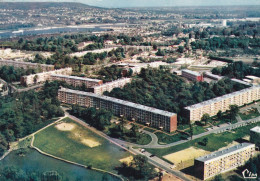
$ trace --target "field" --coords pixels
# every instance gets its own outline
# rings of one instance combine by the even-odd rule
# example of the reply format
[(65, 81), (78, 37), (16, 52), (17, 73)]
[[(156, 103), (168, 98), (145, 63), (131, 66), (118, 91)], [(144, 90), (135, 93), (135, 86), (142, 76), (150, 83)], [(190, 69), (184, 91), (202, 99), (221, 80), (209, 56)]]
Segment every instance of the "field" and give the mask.
[(257, 109), (254, 109), (243, 113), (239, 113), (239, 117), (240, 116), (242, 120), (247, 120), (260, 116), (260, 114)]
[(211, 152), (205, 151), (205, 150), (192, 147), (189, 147), (189, 148), (176, 152), (163, 156), (163, 158), (175, 164), (177, 168), (177, 169), (184, 168), (191, 166), (194, 164), (194, 159), (199, 157), (202, 156), (209, 154)]
[(72, 161), (89, 166), (109, 171), (113, 171), (114, 167), (121, 165), (120, 159), (130, 156), (130, 154), (124, 150), (116, 146), (98, 135), (67, 118), (65, 118), (60, 122), (36, 134), (35, 137), (34, 145), (43, 151), (58, 157)]
[[(146, 149), (147, 151), (160, 157), (163, 158), (163, 156), (176, 152), (186, 149), (190, 147), (193, 147), (202, 149), (206, 151), (213, 152), (218, 150), (229, 145), (235, 141), (235, 142), (239, 143), (244, 141), (246, 141), (242, 138), (249, 135), (249, 130), (254, 127), (258, 125), (260, 125), (260, 123), (255, 123), (250, 125), (238, 128), (231, 131), (217, 134), (211, 134), (182, 144), (175, 146), (167, 148), (157, 149)], [(204, 138), (208, 138), (208, 142), (206, 146), (201, 143)]]

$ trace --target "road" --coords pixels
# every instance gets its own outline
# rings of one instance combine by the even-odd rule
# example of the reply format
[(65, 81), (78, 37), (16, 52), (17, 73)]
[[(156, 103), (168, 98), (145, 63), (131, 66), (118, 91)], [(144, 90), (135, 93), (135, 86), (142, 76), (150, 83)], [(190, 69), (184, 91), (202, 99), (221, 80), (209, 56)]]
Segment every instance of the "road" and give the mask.
[(186, 177), (185, 174), (177, 170), (174, 170), (170, 168), (172, 165), (157, 157), (149, 157), (151, 154), (147, 152), (145, 153), (147, 154), (142, 153), (137, 149), (133, 149), (130, 145), (130, 147), (126, 145), (122, 144), (121, 140), (111, 138), (102, 132), (97, 130), (86, 123), (80, 119), (76, 117), (71, 115), (67, 112), (65, 110), (65, 115), (90, 130), (106, 139), (112, 143), (126, 150), (135, 155), (140, 154), (145, 156), (148, 158), (148, 162), (154, 165), (155, 166), (167, 171), (167, 172), (172, 174), (177, 177), (185, 181), (192, 181)]
[[(225, 124), (225, 126), (220, 127), (214, 126), (213, 129), (203, 133), (196, 135), (193, 136), (193, 139), (201, 138), (201, 137), (214, 133), (219, 133), (234, 129), (240, 127), (245, 126), (252, 123), (260, 122), (260, 115), (259, 117), (244, 121), (240, 121), (236, 123), (232, 124)], [(191, 140), (189, 137), (187, 140), (182, 140), (168, 144), (163, 145), (159, 145), (157, 141), (156, 145), (154, 140), (152, 144), (151, 143), (147, 145), (140, 145), (127, 142), (121, 140), (115, 139), (114, 140), (126, 146), (127, 147), (133, 147), (150, 148), (167, 148), (181, 144), (185, 143)]]

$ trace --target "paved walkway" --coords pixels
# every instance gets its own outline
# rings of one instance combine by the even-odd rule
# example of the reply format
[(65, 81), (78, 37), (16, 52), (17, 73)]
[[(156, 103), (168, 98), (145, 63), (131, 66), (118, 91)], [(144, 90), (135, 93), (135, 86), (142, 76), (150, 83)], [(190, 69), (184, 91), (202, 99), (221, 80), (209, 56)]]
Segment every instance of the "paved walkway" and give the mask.
[(145, 130), (141, 130), (146, 134), (147, 134), (151, 136), (152, 140), (147, 146), (153, 146), (158, 145), (158, 138), (155, 134)]
[[(26, 136), (26, 137), (18, 139), (18, 141), (13, 143), (16, 145), (18, 144), (18, 143), (32, 136), (33, 136), (39, 132), (45, 129), (50, 126), (52, 126), (52, 125), (57, 123), (59, 121), (65, 118), (67, 116), (62, 116), (64, 117), (60, 117), (59, 119), (52, 123), (46, 126), (31, 134)], [(15, 150), (15, 147), (11, 147), (0, 159), (0, 161), (6, 157), (11, 151)], [(15, 144), (16, 142), (17, 144)]]
[[(80, 124), (106, 139), (112, 143), (124, 149), (135, 155), (139, 154), (144, 155), (138, 149), (134, 149), (133, 150), (132, 145), (128, 145), (127, 142), (125, 142), (121, 140), (112, 138), (108, 136), (102, 132), (95, 129), (96, 128), (91, 127), (86, 123), (80, 119), (76, 117), (71, 115), (67, 112), (65, 112), (66, 116), (67, 116)], [(146, 155), (148, 159), (149, 162), (157, 167), (161, 168), (176, 176), (185, 181), (189, 181), (191, 180), (187, 178), (184, 173), (181, 173), (181, 172), (177, 170), (173, 170), (170, 168), (172, 165), (157, 157), (152, 158), (150, 157), (149, 157), (151, 154), (147, 152), (149, 155), (149, 156)], [(136, 145), (140, 147), (140, 145), (137, 145), (136, 143)], [(149, 145), (148, 143), (147, 147)], [(155, 136), (154, 134), (153, 137)], [(133, 145), (135, 145), (134, 143)]]

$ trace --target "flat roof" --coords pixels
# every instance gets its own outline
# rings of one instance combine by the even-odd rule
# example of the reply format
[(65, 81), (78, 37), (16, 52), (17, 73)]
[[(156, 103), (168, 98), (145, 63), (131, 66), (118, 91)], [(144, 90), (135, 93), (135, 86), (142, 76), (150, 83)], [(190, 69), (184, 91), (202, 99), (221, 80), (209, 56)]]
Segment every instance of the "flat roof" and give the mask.
[(116, 103), (128, 106), (134, 108), (140, 109), (146, 111), (155, 113), (160, 115), (167, 116), (171, 117), (172, 116), (177, 114), (175, 113), (174, 113), (150, 107), (139, 104), (134, 103), (132, 102), (126, 101), (111, 97), (100, 95), (89, 92), (86, 92), (75, 90), (64, 88), (62, 86), (62, 88), (58, 90), (60, 91), (75, 94), (87, 96), (93, 97)]
[(249, 76), (244, 76), (247, 78), (252, 80), (256, 79), (260, 79), (260, 77), (255, 76), (251, 75), (247, 75)]
[(225, 99), (235, 96), (248, 91), (252, 89), (258, 89), (260, 88), (259, 84), (258, 86), (253, 86), (249, 88), (243, 89), (239, 91), (238, 91), (228, 94), (218, 97), (205, 101), (204, 101), (200, 103), (195, 104), (190, 106), (185, 107), (185, 109), (189, 110), (196, 109), (203, 106), (213, 104), (211, 103), (219, 102)]
[(32, 65), (37, 65), (49, 67), (54, 67), (54, 65), (43, 64), (28, 62), (21, 61), (7, 60), (1, 60), (0, 58), (0, 62), (13, 63), (19, 64)]
[(182, 71), (196, 76), (201, 76), (201, 74), (195, 71), (192, 71), (187, 69), (183, 69)]
[(97, 88), (106, 86), (112, 84), (123, 81), (127, 80), (131, 80), (131, 78), (123, 78), (119, 79), (109, 82), (104, 83), (104, 84), (93, 86), (93, 88)]
[(260, 126), (257, 126), (255, 127), (249, 130), (257, 133), (260, 133)]
[(231, 79), (231, 81), (232, 81), (246, 85), (251, 86), (251, 84), (241, 80), (237, 79)]
[(222, 79), (224, 77), (222, 76), (217, 75), (210, 73), (212, 72), (207, 72), (204, 74), (218, 79)]
[(256, 144), (248, 143), (243, 143), (236, 145), (225, 149), (220, 151), (214, 152), (205, 156), (200, 157), (194, 160), (197, 160), (203, 162), (209, 161), (213, 159), (221, 157), (236, 151), (240, 150), (244, 148), (250, 147), (255, 145)]
[(50, 76), (60, 77), (70, 79), (81, 80), (86, 81), (99, 82), (102, 80), (87, 78), (84, 77), (70, 76), (58, 74), (53, 74)]

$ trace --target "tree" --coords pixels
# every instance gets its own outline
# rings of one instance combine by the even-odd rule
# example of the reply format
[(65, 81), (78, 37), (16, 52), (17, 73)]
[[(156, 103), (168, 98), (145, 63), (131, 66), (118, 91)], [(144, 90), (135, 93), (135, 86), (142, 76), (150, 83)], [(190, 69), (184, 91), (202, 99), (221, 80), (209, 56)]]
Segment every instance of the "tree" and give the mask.
[(158, 50), (156, 53), (157, 56), (165, 56), (165, 52), (163, 50), (159, 49)]
[(208, 143), (208, 138), (207, 137), (203, 139), (202, 142), (205, 147)]
[(229, 111), (228, 112), (230, 117), (230, 121), (231, 123), (233, 119), (234, 120), (239, 111), (239, 107), (236, 105), (230, 105), (229, 107)]
[(184, 47), (183, 46), (179, 46), (177, 51), (180, 53), (183, 53), (184, 51)]
[(218, 175), (214, 177), (213, 181), (225, 181), (221, 175)]
[(157, 50), (158, 46), (155, 44), (153, 44), (153, 49), (156, 50)]
[(193, 133), (193, 127), (191, 123), (190, 126), (190, 133), (191, 139), (192, 141)]
[(217, 114), (217, 117), (219, 120), (222, 119), (223, 115), (222, 111), (220, 109)]
[(201, 122), (204, 122), (204, 125), (207, 125), (207, 123), (210, 119), (210, 115), (207, 113), (203, 114), (203, 115), (201, 119)]

